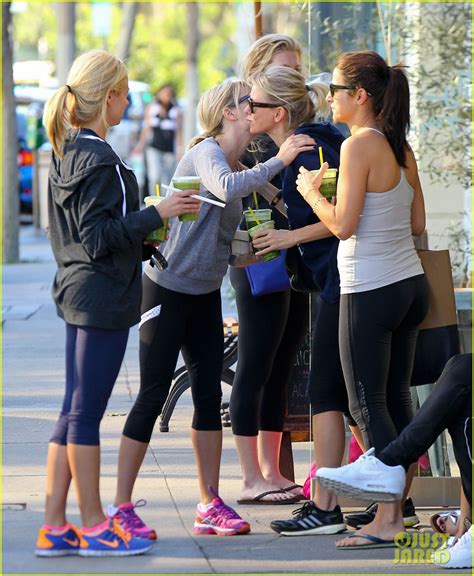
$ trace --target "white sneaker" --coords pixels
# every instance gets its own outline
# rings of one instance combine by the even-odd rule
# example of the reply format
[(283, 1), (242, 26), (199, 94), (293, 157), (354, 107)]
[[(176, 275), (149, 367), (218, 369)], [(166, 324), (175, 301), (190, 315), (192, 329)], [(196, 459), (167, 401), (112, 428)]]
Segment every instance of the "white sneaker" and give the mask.
[(319, 468), (316, 474), (317, 480), (324, 487), (338, 494), (350, 497), (385, 502), (393, 502), (401, 499), (405, 486), (405, 469), (401, 466), (388, 466), (373, 455), (375, 449), (371, 448), (354, 462), (339, 468)]
[(472, 568), (472, 525), (468, 531), (451, 546), (442, 547), (434, 552), (433, 563), (440, 568), (451, 569)]

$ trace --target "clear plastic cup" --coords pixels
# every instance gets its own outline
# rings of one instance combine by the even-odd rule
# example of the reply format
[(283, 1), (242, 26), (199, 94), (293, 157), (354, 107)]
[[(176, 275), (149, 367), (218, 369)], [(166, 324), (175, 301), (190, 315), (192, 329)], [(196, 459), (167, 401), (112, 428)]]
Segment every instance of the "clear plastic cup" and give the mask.
[(272, 219), (272, 211), (269, 209), (257, 209), (253, 210), (253, 214), (248, 210), (244, 211), (243, 214), (245, 218), (247, 229), (248, 230), (258, 225), (257, 219), (261, 223), (273, 220)]
[[(166, 217), (163, 221), (163, 227), (154, 230), (147, 235), (147, 240), (154, 242), (162, 242), (166, 240), (168, 229), (168, 220)], [(148, 196), (144, 198), (144, 202), (146, 207), (153, 206), (157, 206), (165, 198), (161, 196)]]
[[(176, 177), (172, 178), (172, 186), (180, 190), (199, 190), (200, 186), (201, 180), (199, 176), (183, 176), (181, 177)], [(197, 220), (198, 216), (198, 212), (189, 213), (180, 215), (179, 218), (180, 221), (193, 221)]]
[[(270, 220), (251, 227), (248, 232), (248, 233), (252, 239), (258, 231), (265, 230), (274, 229), (275, 225), (274, 220)], [(272, 260), (276, 258), (280, 255), (280, 250), (274, 250), (270, 252), (259, 257), (264, 261), (268, 261)]]
[(333, 168), (329, 168), (325, 173), (319, 189), (320, 192), (324, 197), (329, 199), (336, 196), (337, 188), (337, 169)]

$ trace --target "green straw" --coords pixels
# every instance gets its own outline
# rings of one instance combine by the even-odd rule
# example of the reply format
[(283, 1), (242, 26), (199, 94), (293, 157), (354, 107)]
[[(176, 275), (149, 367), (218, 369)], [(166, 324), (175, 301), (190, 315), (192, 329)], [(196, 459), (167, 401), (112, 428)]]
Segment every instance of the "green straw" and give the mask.
[(256, 190), (255, 192), (254, 190), (253, 195), (255, 207), (258, 211), (259, 208), (258, 203)]
[(258, 225), (261, 224), (259, 220), (257, 218), (255, 213), (249, 205), (248, 209), (250, 212), (255, 221)]
[(324, 162), (323, 157), (322, 147), (319, 147), (319, 153), (320, 165), (322, 166)]

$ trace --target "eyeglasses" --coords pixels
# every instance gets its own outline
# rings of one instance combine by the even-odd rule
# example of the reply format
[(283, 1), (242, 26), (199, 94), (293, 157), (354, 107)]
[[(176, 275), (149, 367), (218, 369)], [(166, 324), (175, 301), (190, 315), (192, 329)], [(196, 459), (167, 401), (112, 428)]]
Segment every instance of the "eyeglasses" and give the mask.
[(281, 106), (281, 104), (275, 104), (258, 102), (254, 101), (250, 96), (248, 99), (248, 103), (250, 110), (252, 114), (255, 112), (254, 108), (277, 108)]
[(238, 103), (240, 106), (240, 104), (249, 100), (251, 95), (247, 94), (242, 96), (238, 99)]
[(341, 90), (353, 90), (357, 87), (354, 85), (342, 85), (332, 84), (333, 83), (329, 84), (329, 90), (332, 98), (333, 97), (334, 97), (336, 91)]

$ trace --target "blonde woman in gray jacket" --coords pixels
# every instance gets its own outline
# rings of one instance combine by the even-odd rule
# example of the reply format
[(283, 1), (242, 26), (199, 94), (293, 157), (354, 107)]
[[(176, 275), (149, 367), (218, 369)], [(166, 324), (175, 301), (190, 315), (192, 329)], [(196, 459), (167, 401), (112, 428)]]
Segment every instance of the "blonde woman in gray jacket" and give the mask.
[(163, 271), (146, 267), (143, 282), (142, 321), (140, 331), (140, 352), (141, 384), (139, 394), (125, 424), (120, 449), (118, 487), (114, 506), (109, 511), (111, 517), (117, 518), (127, 531), (153, 539), (157, 532), (143, 524), (131, 503), (132, 491), (152, 434), (154, 425), (167, 397), (180, 350), (189, 371), (194, 405), (192, 436), (199, 482), (200, 500), (196, 510), (194, 534), (245, 535), (251, 527), (218, 496), (219, 473), (222, 443), (222, 428), (220, 412), (223, 351), (223, 338), (220, 287), (228, 265), (231, 242), (242, 215), (242, 198), (264, 183), (268, 182), (301, 152), (314, 148), (314, 139), (304, 135), (290, 137), (283, 144), (277, 156), (248, 170), (239, 171), (239, 161), (251, 139), (248, 122), (244, 111), (248, 98), (249, 86), (241, 81), (227, 80), (205, 93), (199, 102), (198, 114), (205, 133), (193, 141), (177, 168), (175, 176), (199, 176), (201, 180), (200, 194), (225, 203), (224, 209), (204, 202), (196, 221), (177, 222), (173, 226), (163, 254), (170, 265)]

